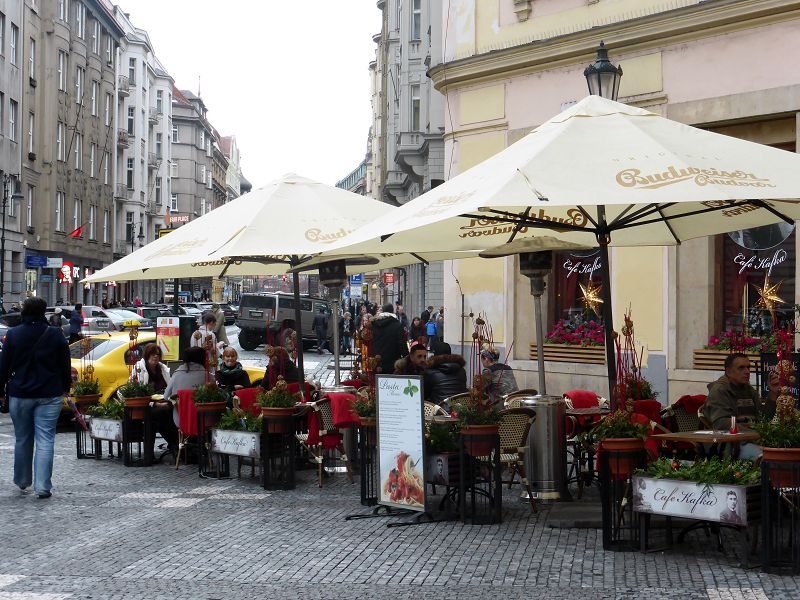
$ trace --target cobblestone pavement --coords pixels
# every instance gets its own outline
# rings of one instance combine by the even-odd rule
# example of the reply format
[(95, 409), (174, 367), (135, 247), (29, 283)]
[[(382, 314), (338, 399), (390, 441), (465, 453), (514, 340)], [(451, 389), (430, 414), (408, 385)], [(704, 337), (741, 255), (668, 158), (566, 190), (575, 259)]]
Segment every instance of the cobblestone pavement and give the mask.
[[(517, 488), (506, 494), (503, 524), (476, 526), (447, 521), (389, 529), (385, 525), (398, 517), (344, 521), (346, 515), (370, 512), (359, 504), (359, 485), (350, 485), (342, 474), (334, 474), (319, 489), (314, 470), (299, 471), (296, 490), (267, 492), (250, 478), (222, 480), (200, 479), (193, 464), (178, 469), (164, 463), (148, 468), (124, 468), (117, 460), (76, 460), (74, 435), (68, 431), (58, 433), (53, 498), (46, 500), (20, 494), (11, 481), (13, 432), (8, 415), (1, 415), (0, 428), (0, 600), (15, 599), (159, 599), (332, 598), (476, 598), (484, 594), (509, 599), (670, 598), (726, 600), (794, 599), (800, 597), (797, 578), (775, 576), (739, 568), (733, 551), (718, 552), (699, 532), (677, 549), (665, 553), (603, 552), (599, 529), (551, 529), (546, 522), (553, 507), (543, 506), (537, 515), (519, 501)], [(316, 360), (317, 379), (329, 380), (327, 360)]]

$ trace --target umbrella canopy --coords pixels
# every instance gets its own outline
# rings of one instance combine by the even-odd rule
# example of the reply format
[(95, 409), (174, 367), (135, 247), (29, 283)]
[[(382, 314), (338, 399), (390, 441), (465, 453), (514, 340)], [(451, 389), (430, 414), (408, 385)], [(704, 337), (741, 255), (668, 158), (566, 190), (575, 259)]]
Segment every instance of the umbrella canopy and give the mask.
[(710, 132), (665, 119), (657, 114), (591, 95), (551, 119), (508, 148), (397, 209), (390, 217), (383, 217), (330, 246), (322, 256), (376, 252), (484, 250), (544, 234), (585, 246), (600, 245), (602, 253), (603, 309), (606, 324), (606, 351), (610, 393), (615, 383), (608, 246), (648, 246), (671, 245), (694, 238), (800, 219), (800, 155)]
[[(508, 242), (512, 236), (523, 238), (547, 233), (585, 246), (597, 245), (597, 235), (608, 237), (611, 246), (672, 245), (684, 240), (800, 218), (800, 160), (797, 154), (702, 130), (663, 118), (654, 113), (591, 95), (541, 125), (519, 141), (485, 161), (402, 206), (389, 217), (384, 217), (332, 244), (324, 254), (409, 251), (483, 250)], [(598, 216), (597, 207), (603, 207), (605, 218)]]

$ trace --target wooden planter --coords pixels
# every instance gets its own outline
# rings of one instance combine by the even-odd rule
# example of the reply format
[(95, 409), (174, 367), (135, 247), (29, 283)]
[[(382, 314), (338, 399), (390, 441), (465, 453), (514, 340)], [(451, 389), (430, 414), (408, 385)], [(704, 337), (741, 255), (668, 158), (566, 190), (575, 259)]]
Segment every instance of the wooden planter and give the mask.
[(266, 407), (262, 407), (261, 410), (264, 423), (264, 431), (267, 433), (286, 433), (291, 426), (291, 422), (287, 420), (287, 417), (291, 417), (297, 409), (294, 407), (276, 408)]
[(144, 419), (145, 415), (145, 409), (152, 400), (150, 396), (145, 396), (143, 397), (129, 397), (124, 398), (124, 406), (130, 409), (129, 416), (130, 419), (139, 420)]
[(496, 435), (499, 429), (499, 424), (491, 424), (489, 425), (473, 425), (461, 427), (461, 434), (466, 452), (471, 456), (476, 457), (487, 456), (495, 445), (492, 440), (486, 439), (487, 436)]
[(80, 413), (85, 415), (88, 408), (93, 405), (97, 404), (102, 394), (97, 394), (84, 395), (76, 396), (72, 396), (72, 399), (76, 407)]
[[(695, 349), (693, 352), (693, 369), (700, 370), (707, 370), (724, 371), (724, 360), (731, 354), (731, 350)], [(751, 362), (751, 374), (756, 372), (755, 366), (760, 360), (760, 354), (752, 354), (746, 354)]]
[[(800, 487), (800, 481), (798, 477), (798, 469), (768, 468), (769, 479), (773, 488), (796, 488)], [(800, 463), (800, 448), (775, 448), (763, 447), (763, 460), (767, 462), (774, 463), (796, 464)]]
[(612, 479), (626, 479), (631, 476), (633, 472), (638, 466), (639, 461), (636, 455), (637, 452), (641, 453), (644, 449), (644, 440), (637, 438), (607, 438), (600, 441), (600, 451), (608, 453), (608, 461)]
[(205, 413), (210, 412), (221, 411), (225, 410), (226, 406), (226, 401), (219, 401), (215, 402), (208, 402), (204, 403), (196, 404), (196, 411), (199, 413)]
[[(546, 344), (543, 345), (544, 353), (544, 360), (551, 361), (590, 364), (605, 364), (605, 346), (588, 346), (561, 344)], [(535, 343), (530, 345), (530, 360), (538, 360), (538, 355), (537, 346)]]

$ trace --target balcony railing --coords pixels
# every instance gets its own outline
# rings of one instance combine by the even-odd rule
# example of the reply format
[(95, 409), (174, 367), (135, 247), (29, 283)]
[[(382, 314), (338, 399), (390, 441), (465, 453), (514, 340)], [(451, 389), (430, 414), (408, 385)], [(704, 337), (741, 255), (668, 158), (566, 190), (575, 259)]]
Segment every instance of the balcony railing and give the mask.
[(120, 199), (131, 199), (133, 195), (134, 190), (127, 188), (126, 183), (117, 183), (115, 187), (115, 192), (114, 197)]
[(124, 97), (128, 97), (130, 93), (129, 89), (130, 87), (128, 77), (123, 75), (118, 75), (118, 92), (119, 96)]
[(148, 152), (148, 167), (151, 168), (156, 168), (158, 165), (159, 160), (158, 159), (157, 154), (154, 152)]
[(130, 144), (129, 135), (128, 131), (125, 129), (118, 129), (118, 138), (117, 143), (118, 147), (123, 148), (128, 148)]
[(156, 124), (160, 119), (163, 113), (155, 107), (150, 107), (148, 117), (150, 124)]

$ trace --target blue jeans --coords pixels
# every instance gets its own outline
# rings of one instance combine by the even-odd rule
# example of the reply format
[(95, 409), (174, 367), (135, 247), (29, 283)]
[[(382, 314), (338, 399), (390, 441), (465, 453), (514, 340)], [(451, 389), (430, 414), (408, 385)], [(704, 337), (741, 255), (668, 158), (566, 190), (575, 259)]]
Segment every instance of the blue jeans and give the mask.
[(23, 490), (33, 483), (35, 492), (40, 493), (50, 492), (54, 453), (54, 445), (57, 423), (61, 412), (63, 396), (44, 398), (22, 398), (10, 396), (9, 401), (9, 408), (15, 431), (14, 476), (14, 483)]

